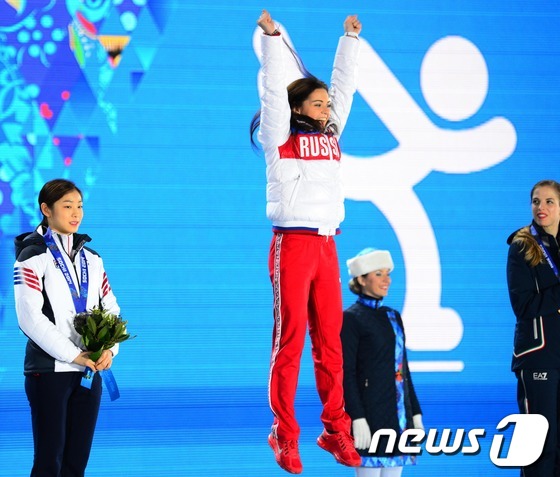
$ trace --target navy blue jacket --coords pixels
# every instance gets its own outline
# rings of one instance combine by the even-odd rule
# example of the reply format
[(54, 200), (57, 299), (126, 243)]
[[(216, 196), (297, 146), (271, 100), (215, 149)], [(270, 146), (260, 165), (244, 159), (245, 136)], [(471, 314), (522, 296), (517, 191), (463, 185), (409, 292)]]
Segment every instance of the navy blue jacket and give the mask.
[[(511, 243), (517, 231), (508, 237), (509, 250), (507, 262), (507, 279), (509, 295), (512, 308), (516, 318), (512, 364), (512, 370), (529, 369), (560, 369), (560, 282), (548, 262), (544, 261), (533, 267), (526, 262), (520, 243)], [(554, 237), (548, 234), (540, 227), (533, 222), (533, 225), (544, 242), (556, 266), (560, 269), (560, 258), (558, 244), (558, 237)]]

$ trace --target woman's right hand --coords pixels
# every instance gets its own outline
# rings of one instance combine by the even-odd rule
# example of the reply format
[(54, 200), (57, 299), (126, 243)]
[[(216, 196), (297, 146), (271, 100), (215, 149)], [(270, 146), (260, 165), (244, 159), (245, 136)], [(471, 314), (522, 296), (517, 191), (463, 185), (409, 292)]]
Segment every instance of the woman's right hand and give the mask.
[(93, 372), (97, 372), (96, 371), (95, 363), (89, 358), (91, 352), (85, 351), (81, 353), (73, 360), (73, 363), (90, 368)]
[(344, 27), (344, 31), (347, 32), (352, 32), (357, 34), (361, 33), (362, 28), (362, 24), (361, 23), (358, 19), (358, 15), (349, 15), (345, 20), (343, 25)]
[(257, 19), (257, 24), (261, 27), (264, 32), (264, 33), (269, 35), (273, 33), (276, 29), (274, 22), (272, 18), (267, 10), (263, 10), (258, 20)]

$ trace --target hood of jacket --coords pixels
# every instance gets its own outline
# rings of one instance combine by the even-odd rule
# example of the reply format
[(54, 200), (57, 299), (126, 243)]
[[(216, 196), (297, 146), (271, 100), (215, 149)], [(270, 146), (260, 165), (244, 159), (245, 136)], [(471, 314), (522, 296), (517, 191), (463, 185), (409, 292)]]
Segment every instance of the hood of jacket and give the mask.
[[(46, 249), (46, 244), (43, 235), (46, 231), (45, 226), (39, 226), (35, 232), (27, 232), (19, 235), (14, 238), (15, 254), (16, 260), (24, 250), (29, 247), (37, 247), (40, 249)], [(78, 234), (77, 232), (74, 236), (73, 248), (77, 250), (81, 249), (85, 243), (90, 242), (91, 238), (86, 234)]]

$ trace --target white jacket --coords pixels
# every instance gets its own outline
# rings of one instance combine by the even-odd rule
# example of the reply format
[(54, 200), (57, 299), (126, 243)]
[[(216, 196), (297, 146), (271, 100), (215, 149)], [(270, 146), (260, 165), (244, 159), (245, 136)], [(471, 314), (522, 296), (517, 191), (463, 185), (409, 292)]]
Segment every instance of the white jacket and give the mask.
[[(19, 327), (29, 339), (26, 350), (24, 374), (48, 372), (83, 371), (85, 368), (71, 362), (84, 350), (81, 338), (74, 328), (73, 321), (76, 311), (69, 287), (62, 272), (57, 267), (53, 256), (46, 246), (43, 237), (43, 228), (39, 227), (36, 232), (19, 236), (15, 240), (17, 257), (14, 267), (14, 296)], [(91, 249), (84, 248), (88, 269), (88, 293), (86, 309), (89, 310), (96, 306), (118, 315), (120, 310), (106, 275), (101, 257)], [(90, 238), (86, 235), (74, 234), (74, 249), (78, 251), (75, 255), (74, 264), (60, 246), (61, 254), (78, 290), (80, 289), (80, 278), (75, 270), (80, 271), (80, 251)], [(110, 350), (116, 355), (118, 351), (118, 344)]]
[(355, 77), (360, 43), (356, 38), (344, 36), (340, 38), (335, 57), (329, 96), (332, 104), (330, 122), (337, 125), (337, 135), (296, 133), (291, 133), (290, 122), (291, 112), (288, 100), (284, 65), (291, 58), (285, 58), (286, 49), (281, 36), (262, 35), (262, 64), (263, 94), (261, 100), (261, 114), (258, 138), (263, 147), (267, 166), (267, 216), (272, 222), (276, 231), (304, 230), (324, 235), (334, 235), (344, 218), (344, 198), (340, 174), (341, 152), (337, 141), (347, 121), (356, 87)]

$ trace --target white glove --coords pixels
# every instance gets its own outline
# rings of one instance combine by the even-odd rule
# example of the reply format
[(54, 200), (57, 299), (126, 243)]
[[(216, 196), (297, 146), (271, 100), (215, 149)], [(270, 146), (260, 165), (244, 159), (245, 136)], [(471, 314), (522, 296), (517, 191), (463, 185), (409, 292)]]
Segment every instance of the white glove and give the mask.
[(420, 429), (424, 430), (424, 426), (422, 420), (422, 414), (417, 414), (413, 416), (413, 425), (415, 429)]
[(372, 437), (370, 429), (366, 419), (364, 418), (359, 418), (352, 421), (352, 430), (354, 438), (355, 444), (355, 448), (362, 450), (370, 448), (371, 442)]

